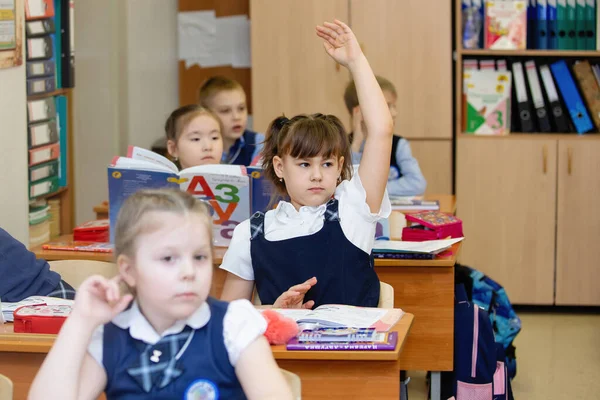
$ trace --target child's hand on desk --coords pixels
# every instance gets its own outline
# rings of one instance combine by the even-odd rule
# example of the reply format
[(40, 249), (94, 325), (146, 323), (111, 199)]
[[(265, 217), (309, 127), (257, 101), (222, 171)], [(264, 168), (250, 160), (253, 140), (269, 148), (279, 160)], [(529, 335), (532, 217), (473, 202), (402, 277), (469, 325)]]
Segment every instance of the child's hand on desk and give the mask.
[(126, 308), (133, 298), (131, 294), (121, 296), (118, 284), (121, 280), (121, 276), (117, 276), (109, 280), (101, 276), (91, 276), (85, 280), (77, 291), (74, 307), (71, 315), (76, 317), (95, 327), (107, 323)]
[(316, 277), (313, 277), (301, 284), (296, 285), (291, 287), (285, 292), (277, 298), (273, 305), (273, 308), (302, 308), (311, 309), (314, 305), (314, 301), (311, 300), (303, 304), (304, 297), (307, 292), (317, 283)]
[(335, 61), (344, 66), (348, 67), (355, 61), (359, 59), (363, 54), (359, 44), (352, 30), (344, 23), (336, 19), (334, 23), (326, 22), (322, 25), (316, 26), (317, 35), (324, 40), (324, 46), (326, 51)]

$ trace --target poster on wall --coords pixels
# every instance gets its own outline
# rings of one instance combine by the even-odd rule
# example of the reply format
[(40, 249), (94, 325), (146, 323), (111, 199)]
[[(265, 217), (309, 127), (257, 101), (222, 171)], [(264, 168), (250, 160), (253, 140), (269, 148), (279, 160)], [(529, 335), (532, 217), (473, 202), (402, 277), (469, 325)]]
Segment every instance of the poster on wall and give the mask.
[(22, 64), (22, 55), (23, 15), (23, 5), (22, 0), (0, 0), (0, 68), (6, 68), (18, 66)]

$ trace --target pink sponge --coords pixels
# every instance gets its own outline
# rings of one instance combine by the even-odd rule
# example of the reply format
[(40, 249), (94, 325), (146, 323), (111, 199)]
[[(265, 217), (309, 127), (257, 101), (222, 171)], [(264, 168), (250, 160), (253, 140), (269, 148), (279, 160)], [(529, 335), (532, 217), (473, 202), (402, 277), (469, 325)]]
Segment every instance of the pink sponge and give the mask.
[(261, 313), (267, 322), (267, 328), (264, 334), (270, 344), (278, 345), (287, 343), (292, 338), (298, 334), (299, 328), (296, 322), (292, 319), (284, 316), (276, 311), (270, 310), (265, 310)]

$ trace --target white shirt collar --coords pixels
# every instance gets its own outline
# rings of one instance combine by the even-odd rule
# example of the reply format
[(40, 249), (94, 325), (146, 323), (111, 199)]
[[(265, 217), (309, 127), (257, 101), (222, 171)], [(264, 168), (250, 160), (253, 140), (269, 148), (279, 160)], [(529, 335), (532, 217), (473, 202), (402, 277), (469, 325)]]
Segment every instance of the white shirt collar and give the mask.
[(144, 316), (140, 310), (137, 301), (134, 301), (131, 307), (118, 315), (111, 321), (122, 329), (129, 329), (130, 334), (133, 338), (152, 345), (156, 343), (163, 337), (172, 334), (180, 333), (186, 325), (194, 329), (199, 329), (206, 325), (210, 319), (211, 314), (209, 305), (205, 302), (186, 320), (179, 320), (172, 326), (159, 335)]
[(275, 215), (276, 219), (283, 223), (295, 220), (301, 220), (303, 217), (303, 215), (315, 215), (319, 216), (324, 214), (326, 209), (326, 204), (321, 205), (316, 207), (310, 206), (303, 206), (298, 210), (289, 202), (284, 201), (280, 201), (278, 205), (275, 210)]

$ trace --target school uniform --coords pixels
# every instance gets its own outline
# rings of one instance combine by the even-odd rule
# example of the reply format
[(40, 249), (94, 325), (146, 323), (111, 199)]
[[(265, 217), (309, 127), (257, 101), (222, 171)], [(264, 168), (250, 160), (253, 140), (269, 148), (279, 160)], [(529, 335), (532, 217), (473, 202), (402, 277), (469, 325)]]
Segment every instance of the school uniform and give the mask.
[(243, 134), (231, 147), (228, 152), (224, 152), (222, 158), (222, 164), (229, 164), (249, 166), (260, 154), (263, 147), (264, 135), (249, 130), (245, 130)]
[(235, 373), (235, 366), (242, 352), (266, 331), (266, 321), (248, 300), (238, 300), (228, 303), (209, 298), (186, 320), (179, 321), (161, 335), (156, 332), (141, 312), (136, 301), (109, 323), (98, 328), (94, 333), (88, 349), (89, 354), (105, 369), (107, 377), (105, 392), (107, 399), (145, 399), (200, 398), (208, 400), (221, 399), (247, 399)]
[(30, 251), (20, 242), (13, 237), (5, 230), (0, 228), (0, 299), (5, 302), (17, 302), (34, 295), (42, 296), (59, 297), (67, 299), (74, 299), (75, 291), (69, 284), (62, 280), (59, 274), (51, 270), (47, 260), (37, 259), (34, 253)]
[[(409, 196), (422, 195), (426, 189), (427, 183), (420, 169), (418, 161), (413, 157), (410, 145), (408, 141), (400, 136), (394, 135), (392, 142), (392, 149), (390, 157), (390, 167), (387, 188), (390, 195), (397, 196)], [(363, 141), (359, 152), (352, 152), (352, 160), (353, 164), (359, 164), (362, 158), (365, 142)]]
[(254, 280), (262, 304), (273, 304), (278, 297), (292, 286), (301, 283), (316, 275), (318, 283), (306, 293), (304, 301), (315, 300), (315, 306), (332, 303), (376, 307), (378, 303), (380, 286), (371, 255), (377, 221), (388, 217), (392, 208), (386, 191), (378, 213), (371, 213), (366, 201), (366, 192), (357, 173), (351, 179), (344, 181), (337, 187), (333, 198), (326, 204), (316, 207), (303, 206), (298, 211), (290, 202), (280, 201), (276, 209), (264, 213), (255, 213), (251, 219), (242, 222), (236, 227), (228, 250), (224, 257), (221, 268), (246, 280)]

